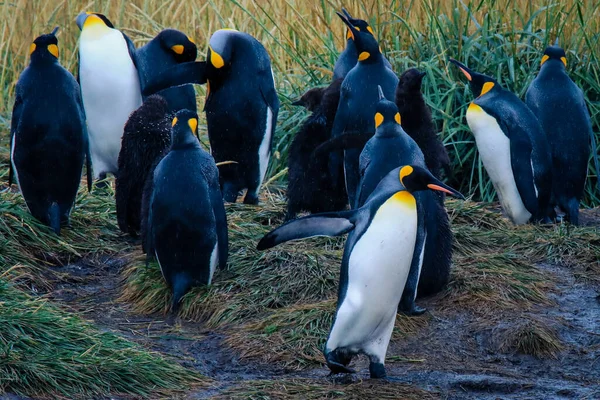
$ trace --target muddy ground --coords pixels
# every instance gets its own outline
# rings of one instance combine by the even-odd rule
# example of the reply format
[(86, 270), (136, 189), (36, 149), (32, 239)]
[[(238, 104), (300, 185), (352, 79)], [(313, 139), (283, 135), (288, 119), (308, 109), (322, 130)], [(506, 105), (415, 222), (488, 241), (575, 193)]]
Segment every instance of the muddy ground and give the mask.
[[(391, 342), (388, 352), (388, 381), (374, 385), (409, 384), (429, 391), (434, 398), (453, 399), (600, 399), (600, 284), (580, 278), (586, 266), (566, 266), (545, 264), (539, 265), (557, 284), (557, 291), (550, 296), (553, 304), (535, 306), (526, 313), (534, 320), (542, 320), (559, 334), (564, 346), (557, 356), (540, 358), (517, 354), (507, 354), (499, 349), (495, 339), (502, 330), (517, 329), (521, 319), (508, 315), (498, 315), (498, 324), (492, 328), (478, 325), (478, 316), (468, 311), (448, 307), (441, 296), (422, 300), (420, 304), (428, 308), (429, 312), (419, 318), (427, 318), (430, 322), (415, 335)], [(246, 381), (305, 379), (325, 385), (331, 385), (327, 367), (291, 372), (279, 365), (258, 363), (253, 360), (240, 360), (236, 353), (222, 344), (223, 334), (205, 329), (201, 325), (159, 315), (142, 316), (131, 313), (127, 305), (119, 302), (121, 273), (127, 262), (128, 254), (113, 254), (54, 268), (56, 272), (64, 272), (67, 278), (57, 282), (48, 294), (53, 300), (93, 321), (99, 328), (111, 331), (172, 357), (184, 365), (214, 379), (216, 384), (210, 389), (190, 393), (184, 398), (195, 399), (210, 398)], [(359, 372), (345, 381), (367, 385), (373, 385), (368, 379), (368, 365), (365, 358), (354, 360), (354, 366)], [(600, 227), (600, 209), (584, 211), (583, 224)], [(5, 399), (18, 399), (7, 395)]]

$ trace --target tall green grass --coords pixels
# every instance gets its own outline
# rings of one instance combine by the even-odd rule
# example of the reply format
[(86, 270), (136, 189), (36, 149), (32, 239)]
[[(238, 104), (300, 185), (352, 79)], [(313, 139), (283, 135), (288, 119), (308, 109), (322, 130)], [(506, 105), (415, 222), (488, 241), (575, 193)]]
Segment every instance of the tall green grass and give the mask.
[[(140, 46), (164, 27), (175, 27), (197, 39), (202, 60), (211, 32), (222, 27), (233, 27), (254, 35), (265, 45), (271, 56), (282, 105), (275, 142), (275, 154), (268, 173), (273, 176), (286, 167), (288, 147), (306, 112), (290, 106), (290, 102), (312, 86), (328, 84), (333, 63), (344, 44), (344, 26), (333, 12), (344, 6), (357, 16), (368, 20), (375, 28), (385, 53), (398, 73), (413, 65), (427, 71), (423, 89), (452, 161), (455, 176), (449, 182), (478, 200), (493, 200), (495, 192), (483, 168), (464, 117), (466, 106), (472, 99), (463, 79), (447, 62), (448, 57), (458, 58), (476, 70), (494, 76), (501, 84), (522, 96), (537, 72), (543, 49), (557, 37), (567, 52), (569, 74), (586, 94), (595, 132), (600, 142), (600, 68), (597, 63), (600, 53), (600, 3), (580, 0), (555, 1), (495, 0), (430, 0), (426, 1), (372, 0), (327, 1), (323, 0), (243, 0), (162, 2), (155, 0), (118, 1), (106, 2), (96, 0), (86, 3), (32, 0), (0, 3), (0, 36), (0, 117), (9, 118), (15, 81), (27, 62), (26, 49), (33, 38), (57, 25), (63, 27), (59, 37), (62, 63), (74, 72), (76, 65), (76, 41), (79, 33), (73, 19), (83, 9), (104, 12)], [(584, 205), (600, 205), (600, 195), (594, 188), (598, 172), (590, 162)], [(199, 89), (199, 102), (203, 101), (204, 89)]]

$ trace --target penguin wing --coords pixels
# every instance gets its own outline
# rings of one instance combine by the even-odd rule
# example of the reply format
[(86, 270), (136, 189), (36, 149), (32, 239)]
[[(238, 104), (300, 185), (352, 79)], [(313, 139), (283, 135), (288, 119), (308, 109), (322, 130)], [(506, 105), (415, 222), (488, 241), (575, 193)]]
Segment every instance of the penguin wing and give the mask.
[(511, 166), (517, 189), (526, 208), (532, 215), (537, 215), (538, 207), (538, 197), (536, 193), (535, 180), (535, 176), (532, 164), (532, 145), (529, 139), (528, 133), (518, 127), (513, 126), (510, 132), (510, 146)]
[(218, 245), (219, 268), (223, 269), (223, 270), (227, 268), (228, 251), (228, 229), (226, 213), (220, 187), (217, 179), (215, 183), (210, 183), (210, 200), (215, 218), (216, 222), (216, 229)]
[(266, 103), (273, 112), (274, 115), (279, 109), (279, 100), (274, 85), (274, 78), (271, 72), (263, 72), (260, 81), (260, 89), (262, 96)]
[(13, 164), (12, 155), (12, 150), (14, 138), (21, 116), (22, 110), (23, 100), (21, 96), (17, 86), (16, 96), (11, 119), (10, 139), (9, 158), (9, 186), (12, 185), (14, 176)]
[(344, 234), (355, 228), (355, 221), (354, 217), (356, 213), (353, 209), (348, 211), (321, 213), (308, 216), (291, 221), (268, 233), (261, 239), (257, 246), (257, 250), (263, 250), (271, 248), (279, 244), (292, 240), (312, 237), (317, 236), (336, 236)]
[(143, 96), (148, 96), (165, 89), (186, 84), (205, 84), (207, 80), (206, 77), (206, 62), (193, 61), (179, 64), (161, 71), (161, 73), (149, 80), (143, 88)]

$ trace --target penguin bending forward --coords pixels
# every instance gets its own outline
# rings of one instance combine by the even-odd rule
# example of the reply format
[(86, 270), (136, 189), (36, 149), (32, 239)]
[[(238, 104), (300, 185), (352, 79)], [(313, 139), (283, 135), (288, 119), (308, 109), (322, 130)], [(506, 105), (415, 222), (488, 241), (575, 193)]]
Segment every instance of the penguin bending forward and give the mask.
[(450, 59), (463, 73), (469, 81), (470, 88), (476, 98), (469, 106), (466, 114), (467, 122), (475, 137), (476, 144), (483, 164), (496, 190), (503, 209), (514, 224), (524, 224), (531, 220), (535, 222), (549, 222), (555, 216), (550, 204), (552, 185), (552, 164), (549, 144), (542, 127), (533, 113), (515, 94), (501, 87), (497, 81), (488, 76), (475, 72), (456, 60)]
[(544, 130), (551, 148), (552, 160), (552, 206), (558, 206), (566, 214), (566, 218), (574, 225), (578, 225), (579, 206), (584, 190), (590, 152), (590, 140), (594, 140), (590, 116), (582, 90), (572, 81), (566, 71), (566, 55), (563, 49), (557, 46), (551, 46), (546, 48), (542, 58), (540, 72), (530, 85), (525, 96), (526, 102), (529, 107), (537, 117)]
[(201, 148), (199, 141), (194, 135), (197, 129), (197, 114), (188, 110), (180, 110), (173, 120), (173, 126), (170, 150), (158, 164), (153, 175), (153, 187), (149, 202), (148, 220), (146, 245), (148, 259), (156, 258), (165, 279), (173, 292), (172, 312), (176, 313), (182, 296), (193, 286), (210, 284), (217, 265), (226, 268), (228, 253), (228, 237), (226, 215), (219, 187), (218, 170), (213, 158)]
[(118, 160), (119, 175), (116, 180), (115, 191), (116, 208), (118, 225), (122, 232), (135, 236), (140, 230), (141, 221), (142, 195), (145, 183), (148, 177), (153, 171), (158, 159), (162, 158), (168, 149), (171, 141), (171, 115), (167, 101), (161, 95), (153, 95), (145, 99), (140, 107), (132, 113), (125, 125), (121, 149)]
[(172, 86), (190, 83), (207, 84), (207, 95), (205, 105), (208, 132), (212, 154), (217, 163), (229, 161), (233, 162), (220, 167), (220, 180), (224, 201), (235, 202), (240, 191), (247, 187), (244, 204), (257, 204), (259, 191), (268, 167), (279, 106), (270, 59), (265, 47), (249, 34), (230, 29), (222, 29), (215, 32), (210, 39), (206, 62), (184, 63), (166, 70), (147, 85), (143, 94), (149, 93)]
[(461, 194), (439, 181), (426, 170), (417, 166), (406, 166), (393, 169), (379, 184), (364, 206), (356, 210), (316, 214), (288, 222), (264, 236), (256, 247), (260, 250), (270, 248), (286, 241), (316, 236), (335, 236), (349, 233), (343, 254), (336, 315), (324, 351), (326, 362), (333, 373), (350, 373), (355, 372), (347, 367), (353, 355), (363, 353), (370, 357), (370, 374), (372, 378), (382, 378), (386, 376), (384, 365), (386, 352), (391, 336), (399, 303), (412, 265), (419, 262), (423, 249), (417, 247), (422, 231), (419, 226), (417, 204), (413, 193), (427, 189), (442, 191), (463, 199)]
[(20, 76), (15, 89), (15, 99), (11, 122), (11, 142), (9, 184), (12, 184), (13, 173), (30, 212), (36, 218), (53, 229), (56, 234), (60, 234), (61, 225), (69, 223), (69, 216), (74, 203), (81, 178), (84, 161), (86, 159), (88, 190), (91, 184), (91, 169), (84, 112), (78, 83), (69, 71), (61, 66), (58, 59), (59, 51), (56, 35), (58, 27), (50, 33), (37, 37), (29, 47), (30, 63)]
[[(143, 92), (145, 87), (155, 76), (159, 75), (166, 69), (181, 63), (192, 62), (196, 60), (197, 54), (197, 48), (193, 40), (180, 31), (173, 29), (165, 29), (154, 38), (143, 46), (136, 50), (136, 58), (142, 89)], [(169, 111), (174, 113), (182, 109), (187, 109), (196, 112), (196, 94), (192, 84), (184, 85), (165, 89), (158, 92), (167, 102)], [(145, 97), (154, 93), (149, 93), (144, 96)]]
[(125, 34), (114, 28), (113, 24), (102, 14), (94, 13), (82, 13), (77, 17), (76, 22), (81, 31), (79, 43), (79, 79), (90, 139), (90, 150), (95, 178), (104, 177), (107, 173), (118, 174), (118, 158), (124, 126), (130, 114), (142, 104), (139, 75), (136, 66), (134, 45)]

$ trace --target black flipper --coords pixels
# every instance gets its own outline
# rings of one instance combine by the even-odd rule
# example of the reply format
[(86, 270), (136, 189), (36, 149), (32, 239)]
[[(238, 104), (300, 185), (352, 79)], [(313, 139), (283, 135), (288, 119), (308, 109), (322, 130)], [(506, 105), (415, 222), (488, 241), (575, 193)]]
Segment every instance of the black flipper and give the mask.
[(84, 140), (86, 164), (86, 177), (88, 193), (91, 192), (92, 188), (93, 178), (93, 174), (91, 158), (89, 144), (89, 136), (87, 130), (87, 123), (85, 117), (83, 120), (83, 130)]
[(532, 166), (532, 146), (529, 141), (520, 139), (522, 136), (515, 134), (510, 140), (510, 145), (511, 167), (517, 188), (526, 209), (531, 213), (534, 219), (545, 210), (539, 210), (538, 198), (534, 184), (534, 172)]
[(218, 245), (219, 267), (223, 270), (227, 268), (228, 250), (228, 229), (226, 213), (219, 185), (217, 179), (216, 187), (210, 187), (211, 192), (210, 199), (216, 221), (216, 226)]
[(271, 81), (274, 81), (274, 77), (270, 74), (270, 70), (269, 73), (263, 74), (259, 77), (260, 81), (260, 90), (263, 97), (266, 103), (272, 111), (275, 117), (276, 112), (279, 108), (279, 101), (276, 90), (275, 91), (274, 86), (269, 85)]
[(142, 95), (145, 97), (160, 91), (174, 86), (178, 86), (186, 84), (206, 84), (206, 76), (205, 72), (206, 66), (206, 62), (201, 62), (195, 61), (193, 62), (182, 63), (162, 71), (159, 75), (148, 81), (143, 89)]
[(17, 92), (16, 96), (15, 101), (13, 108), (11, 120), (10, 138), (9, 159), (9, 186), (13, 184), (14, 175), (12, 155), (12, 148), (13, 144), (14, 136), (16, 132), (18, 123), (20, 121), (21, 111), (22, 113), (21, 107), (23, 103), (21, 96)]
[(594, 131), (591, 129), (589, 130), (590, 134), (590, 137), (593, 155), (594, 163), (596, 171), (597, 179), (597, 190), (600, 191), (600, 163), (598, 157), (598, 152), (596, 140)]
[[(136, 48), (133, 42), (125, 33), (121, 32), (127, 44), (129, 54), (132, 61), (137, 71), (139, 70), (138, 65), (136, 52)], [(140, 75), (138, 74), (138, 80), (140, 84), (140, 87), (143, 87)]]
[(350, 210), (351, 211), (333, 212), (315, 214), (291, 221), (268, 233), (261, 239), (257, 246), (257, 250), (264, 250), (270, 248), (287, 241), (318, 236), (336, 236), (344, 234), (354, 229), (355, 225), (354, 216), (356, 211)]

